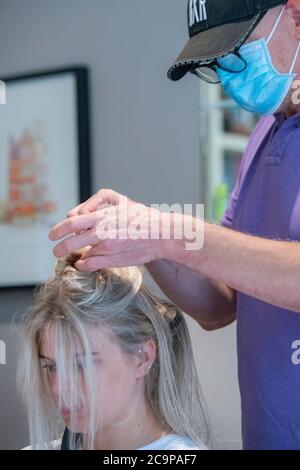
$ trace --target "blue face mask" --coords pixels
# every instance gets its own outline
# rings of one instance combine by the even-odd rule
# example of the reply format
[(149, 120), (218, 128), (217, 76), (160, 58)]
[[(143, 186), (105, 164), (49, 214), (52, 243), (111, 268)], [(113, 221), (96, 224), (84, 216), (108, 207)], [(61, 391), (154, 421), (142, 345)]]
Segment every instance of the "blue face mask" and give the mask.
[[(244, 44), (239, 50), (240, 55), (246, 60), (247, 66), (244, 71), (236, 73), (230, 72), (217, 68), (217, 72), (222, 85), (228, 95), (232, 98), (245, 110), (262, 115), (269, 115), (278, 111), (288, 94), (293, 81), (297, 74), (292, 73), (300, 48), (300, 41), (289, 73), (280, 73), (273, 65), (269, 50), (268, 45), (277, 27), (286, 6), (284, 6), (276, 22), (270, 35), (267, 40), (261, 39)], [(227, 69), (237, 70), (236, 65), (237, 57), (231, 54), (217, 61)]]

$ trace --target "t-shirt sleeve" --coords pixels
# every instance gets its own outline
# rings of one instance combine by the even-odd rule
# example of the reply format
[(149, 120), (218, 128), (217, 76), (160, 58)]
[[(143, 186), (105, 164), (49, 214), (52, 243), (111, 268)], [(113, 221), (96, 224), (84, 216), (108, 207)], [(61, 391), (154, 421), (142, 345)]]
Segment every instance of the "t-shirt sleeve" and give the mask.
[(268, 116), (260, 119), (253, 131), (250, 137), (248, 144), (244, 153), (242, 157), (237, 180), (234, 188), (231, 194), (227, 207), (223, 216), (220, 222), (221, 225), (227, 227), (231, 229), (237, 202), (244, 178), (255, 155), (260, 145), (271, 128), (275, 121), (274, 116)]

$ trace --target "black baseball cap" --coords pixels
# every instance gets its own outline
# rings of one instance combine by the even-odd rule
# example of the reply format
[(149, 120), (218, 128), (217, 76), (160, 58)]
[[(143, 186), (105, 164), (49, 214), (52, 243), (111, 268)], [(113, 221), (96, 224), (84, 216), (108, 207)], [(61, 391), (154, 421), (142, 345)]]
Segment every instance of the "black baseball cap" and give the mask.
[(267, 12), (268, 10), (281, 4), (285, 4), (289, 0), (188, 0), (188, 26), (190, 39), (174, 63), (168, 71), (168, 76), (171, 80), (176, 81), (180, 79), (192, 68), (211, 63), (216, 59), (224, 56), (238, 49), (246, 40)]

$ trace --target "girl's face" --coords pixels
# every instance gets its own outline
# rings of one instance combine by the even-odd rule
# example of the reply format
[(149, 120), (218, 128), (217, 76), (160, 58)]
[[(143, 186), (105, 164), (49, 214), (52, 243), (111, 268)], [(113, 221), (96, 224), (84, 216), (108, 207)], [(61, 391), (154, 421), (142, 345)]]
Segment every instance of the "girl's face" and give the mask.
[[(97, 404), (102, 424), (104, 430), (120, 424), (130, 418), (140, 400), (144, 398), (144, 382), (143, 378), (149, 370), (149, 366), (155, 358), (155, 345), (149, 343), (144, 349), (147, 355), (129, 355), (124, 353), (108, 333), (98, 327), (88, 331), (88, 339), (94, 363)], [(42, 373), (46, 374), (52, 397), (57, 408), (66, 425), (71, 431), (81, 433), (86, 429), (89, 407), (86, 399), (87, 395), (84, 374), (84, 351), (80, 351), (76, 356), (80, 391), (83, 398), (81, 403), (71, 412), (68, 403), (60, 404), (60, 393), (58, 377), (56, 366), (56, 356), (51, 328), (47, 328), (42, 334), (39, 354)], [(76, 429), (72, 429), (71, 414), (75, 414)]]

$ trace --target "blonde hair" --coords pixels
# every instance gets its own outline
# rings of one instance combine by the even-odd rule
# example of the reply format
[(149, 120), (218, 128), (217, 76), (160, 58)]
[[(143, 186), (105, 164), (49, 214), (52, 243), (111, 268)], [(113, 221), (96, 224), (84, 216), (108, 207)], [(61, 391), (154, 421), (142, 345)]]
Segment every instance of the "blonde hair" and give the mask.
[[(84, 371), (90, 412), (86, 431), (88, 448), (93, 450), (101, 419), (97, 411), (92, 357), (87, 336), (87, 328), (101, 326), (107, 329), (123, 351), (128, 354), (135, 354), (142, 343), (151, 340), (155, 341), (157, 352), (155, 360), (149, 373), (144, 377), (146, 399), (157, 420), (171, 428), (174, 433), (189, 437), (199, 446), (209, 443), (210, 431), (193, 355), (191, 342), (186, 322), (181, 311), (169, 301), (161, 299), (149, 291), (143, 281), (143, 267), (129, 267), (102, 269), (93, 273), (80, 272), (73, 266), (82, 253), (78, 252), (57, 261), (54, 275), (36, 289), (34, 306), (26, 313), (22, 328), (22, 347), (18, 369), (18, 379), (27, 407), (31, 444), (34, 449), (51, 449), (50, 442), (61, 436), (64, 425), (51, 398), (49, 386), (42, 372), (39, 358), (42, 335), (49, 326), (53, 334), (56, 353), (57, 374), (61, 385), (62, 402), (67, 398), (72, 407), (79, 400), (76, 370), (72, 361), (80, 347), (85, 352), (86, 367)], [(69, 447), (76, 448), (74, 437)]]

